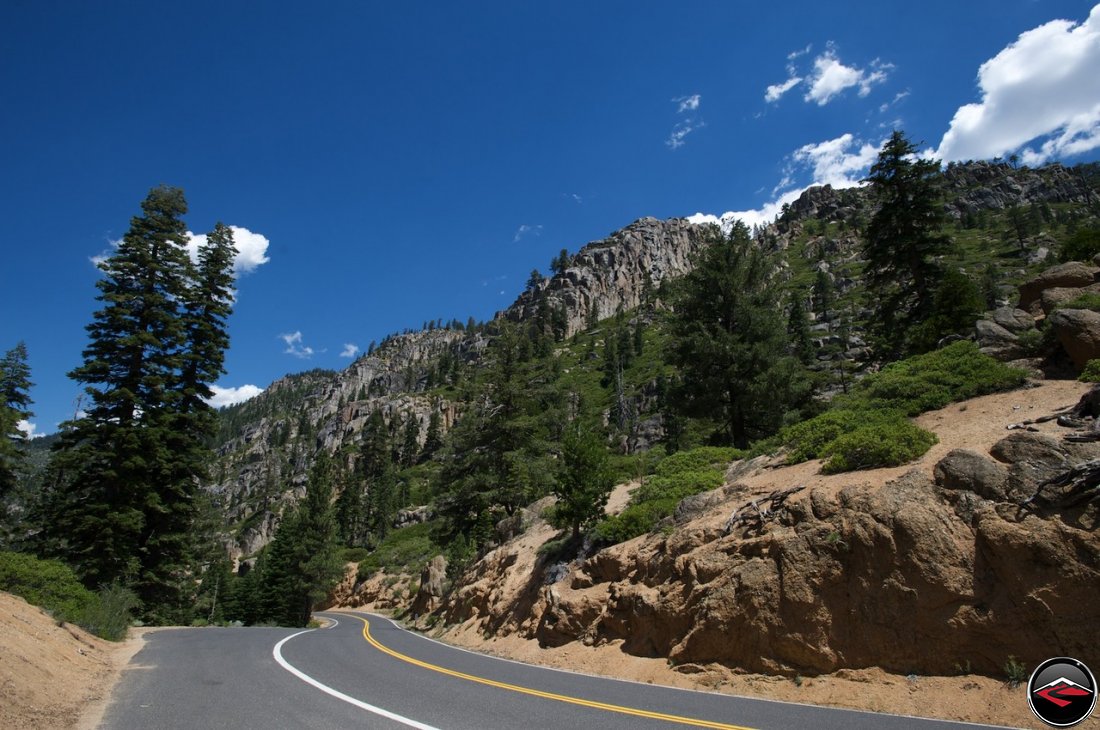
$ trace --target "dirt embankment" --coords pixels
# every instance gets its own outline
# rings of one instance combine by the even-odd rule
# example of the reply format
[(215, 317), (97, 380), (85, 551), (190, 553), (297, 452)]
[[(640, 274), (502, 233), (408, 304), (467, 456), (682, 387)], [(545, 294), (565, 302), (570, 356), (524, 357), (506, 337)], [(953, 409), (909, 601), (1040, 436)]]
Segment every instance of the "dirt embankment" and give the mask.
[(60, 625), (44, 611), (11, 594), (0, 592), (0, 728), (7, 730), (59, 730), (72, 728), (91, 729), (98, 724), (121, 669), (140, 648), (142, 641), (138, 634), (120, 643), (106, 642), (70, 624)]
[[(1040, 727), (1027, 707), (1024, 689), (1003, 683), (1004, 667), (1013, 656), (1029, 669), (1048, 655), (1070, 654), (1098, 667), (1100, 639), (1100, 539), (1095, 508), (1022, 512), (1015, 505), (1038, 481), (1075, 463), (1100, 456), (1100, 444), (1063, 444), (1064, 428), (1045, 422), (1031, 432), (1005, 428), (1075, 403), (1087, 387), (1073, 381), (1048, 381), (1035, 388), (979, 398), (920, 416), (917, 423), (937, 433), (939, 444), (917, 462), (900, 468), (827, 476), (818, 474), (819, 463), (732, 471), (725, 487), (682, 504), (674, 525), (550, 571), (536, 550), (557, 533), (543, 522), (486, 555), (436, 609), (437, 635), (458, 644), (527, 661), (637, 680), (769, 698), (1018, 726)], [(754, 499), (796, 485), (805, 487), (760, 524), (727, 525), (731, 514)], [(936, 465), (951, 462), (947, 475)]]

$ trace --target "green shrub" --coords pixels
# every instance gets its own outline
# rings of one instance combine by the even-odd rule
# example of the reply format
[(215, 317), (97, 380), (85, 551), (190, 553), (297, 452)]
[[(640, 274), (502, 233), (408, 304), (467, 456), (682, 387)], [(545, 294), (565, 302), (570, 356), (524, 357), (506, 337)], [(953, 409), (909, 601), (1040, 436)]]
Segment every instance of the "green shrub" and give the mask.
[(1078, 378), (1079, 381), (1086, 382), (1091, 382), (1095, 383), (1100, 382), (1100, 359), (1092, 359), (1087, 362)]
[(78, 581), (74, 572), (69, 566), (54, 560), (43, 560), (28, 554), (8, 552), (0, 552), (0, 589), (24, 598), (27, 602), (45, 609), (57, 619), (76, 624), (89, 606), (96, 597)]
[(783, 429), (779, 435), (780, 441), (788, 447), (787, 462), (793, 464), (818, 457), (831, 442), (841, 435), (851, 431), (863, 424), (870, 417), (876, 417), (880, 411), (832, 410), (805, 421)]
[(111, 641), (118, 641), (123, 639), (133, 619), (133, 613), (141, 604), (139, 599), (133, 591), (118, 584), (113, 584), (103, 588), (95, 595), (95, 599), (86, 608), (83, 616), (77, 622), (81, 627), (98, 636)]
[(648, 478), (633, 494), (630, 500), (634, 503), (668, 498), (679, 499), (720, 487), (723, 481), (723, 473), (716, 470), (702, 470), (681, 472), (668, 476), (655, 476)]
[(123, 639), (132, 620), (132, 612), (140, 606), (140, 601), (132, 591), (117, 584), (103, 588), (97, 593), (92, 593), (81, 584), (70, 567), (58, 561), (41, 559), (24, 553), (0, 552), (0, 589), (24, 598), (27, 602), (45, 609), (58, 620), (75, 624), (104, 639), (115, 641)]
[(991, 393), (1008, 390), (1021, 386), (1026, 381), (1026, 371), (1008, 366), (980, 352), (974, 342), (960, 341), (938, 350), (893, 363), (858, 382), (849, 396), (837, 399), (835, 407), (853, 410), (897, 410), (909, 416), (944, 407), (953, 402)]
[(596, 526), (596, 536), (600, 541), (611, 544), (628, 540), (651, 531), (658, 521), (674, 513), (678, 504), (683, 498), (720, 487), (723, 482), (724, 470), (729, 462), (744, 458), (745, 452), (737, 449), (724, 447), (698, 447), (687, 451), (677, 452), (663, 459), (656, 467), (654, 475), (647, 478), (641, 486), (632, 493), (630, 504), (619, 515), (606, 518)]
[(600, 522), (596, 528), (597, 537), (602, 541), (611, 544), (619, 543), (652, 531), (658, 521), (674, 513), (680, 500), (676, 498), (663, 498), (629, 505), (618, 515), (610, 517)]
[(822, 450), (821, 456), (826, 459), (822, 469), (823, 473), (836, 473), (862, 469), (896, 466), (912, 461), (927, 452), (937, 441), (936, 436), (899, 415), (879, 421), (874, 421), (838, 436)]
[(338, 554), (338, 558), (341, 562), (348, 563), (359, 563), (366, 559), (370, 553), (369, 549), (362, 547), (352, 547), (341, 549)]
[(725, 467), (731, 462), (745, 457), (746, 452), (738, 449), (727, 447), (708, 447), (704, 446), (685, 451), (677, 452), (665, 458), (658, 463), (654, 472), (659, 476), (668, 476), (682, 472), (697, 472), (704, 469), (717, 468), (724, 471)]
[(381, 569), (389, 573), (414, 572), (419, 573), (425, 563), (442, 551), (441, 547), (434, 543), (431, 537), (432, 523), (420, 523), (390, 532), (371, 553), (359, 562), (358, 573), (359, 580), (365, 580)]
[(1062, 262), (1077, 261), (1087, 261), (1100, 252), (1100, 229), (1092, 228), (1083, 228), (1078, 230), (1067, 240), (1062, 245), (1059, 258)]

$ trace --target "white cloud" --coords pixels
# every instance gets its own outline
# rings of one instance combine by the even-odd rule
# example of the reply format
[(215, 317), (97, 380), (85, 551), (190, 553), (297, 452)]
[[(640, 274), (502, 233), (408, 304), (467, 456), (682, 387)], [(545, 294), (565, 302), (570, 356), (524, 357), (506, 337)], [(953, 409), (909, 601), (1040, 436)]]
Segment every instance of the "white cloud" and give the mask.
[(1040, 164), (1054, 157), (1076, 154), (1100, 147), (1100, 5), (1095, 5), (1083, 23), (1057, 19), (1020, 34), (1018, 38), (979, 68), (978, 74), (981, 102), (964, 105), (958, 109), (935, 155), (946, 161), (990, 158), (1019, 150), (1029, 143), (1038, 143), (1038, 149), (1023, 148), (1021, 156), (1027, 164)]
[[(845, 134), (837, 138), (800, 147), (788, 156), (788, 164), (782, 180), (772, 191), (774, 199), (755, 210), (729, 211), (719, 216), (711, 214), (697, 213), (686, 219), (697, 224), (710, 223), (719, 225), (727, 231), (734, 220), (740, 220), (750, 227), (769, 223), (775, 219), (785, 205), (796, 201), (808, 187), (827, 184), (838, 189), (853, 187), (860, 185), (867, 169), (876, 159), (881, 146), (859, 141), (851, 134)], [(808, 185), (791, 188), (799, 171), (812, 180)]]
[(802, 77), (793, 75), (784, 82), (768, 86), (765, 95), (765, 100), (770, 103), (777, 101), (785, 94), (798, 84), (802, 82)]
[[(239, 226), (229, 226), (233, 234), (234, 245), (238, 252), (234, 260), (234, 273), (238, 275), (252, 272), (262, 264), (269, 262), (267, 252), (270, 242), (266, 237)], [(193, 260), (197, 260), (198, 249), (206, 243), (206, 235), (188, 232), (189, 240), (187, 246), (189, 253)]]
[(847, 188), (859, 185), (865, 170), (876, 160), (881, 144), (876, 146), (869, 143), (860, 144), (849, 132), (840, 137), (815, 144), (806, 144), (791, 154), (793, 162), (812, 169), (812, 185), (830, 185), (836, 188)]
[(848, 88), (857, 87), (859, 96), (867, 96), (874, 85), (884, 82), (893, 66), (875, 59), (868, 70), (843, 64), (839, 59), (834, 48), (830, 45), (825, 52), (815, 58), (813, 71), (806, 81), (811, 87), (804, 97), (807, 102), (814, 102), (821, 106), (827, 104), (839, 94)]
[[(692, 116), (687, 117), (676, 123), (665, 143), (670, 149), (675, 150), (684, 145), (687, 136), (693, 132), (705, 126), (705, 123)], [(683, 116), (692, 114), (700, 109), (702, 95), (694, 94), (689, 96), (685, 96), (672, 99), (673, 103), (678, 103), (677, 114)]]
[(788, 53), (787, 58), (788, 61), (793, 61), (802, 56), (809, 54), (812, 49), (812, 44), (808, 44), (805, 48)]
[(694, 131), (705, 126), (704, 122), (696, 122), (692, 120), (677, 123), (673, 129), (665, 143), (669, 147), (674, 150), (677, 149), (685, 144), (685, 138)]
[(248, 384), (233, 388), (225, 388), (217, 386), (211, 386), (213, 396), (207, 401), (209, 405), (215, 408), (222, 408), (240, 403), (250, 399), (262, 393), (263, 389), (251, 384)]
[(294, 331), (296, 332), (280, 334), (279, 338), (283, 340), (287, 346), (283, 354), (289, 354), (301, 359), (309, 359), (315, 354), (315, 350), (311, 347), (303, 345), (303, 337), (301, 331)]
[(513, 242), (518, 242), (528, 235), (540, 236), (544, 227), (540, 224), (533, 225), (521, 224), (515, 233), (513, 238)]
[(691, 111), (697, 111), (699, 108), (701, 100), (701, 95), (695, 93), (694, 95), (686, 96), (673, 99), (673, 101), (679, 103), (677, 113), (683, 113)]
[(343, 349), (339, 355), (342, 358), (354, 358), (359, 351), (359, 347), (353, 343), (345, 343)]
[(37, 425), (26, 419), (24, 419), (17, 422), (16, 425), (17, 430), (21, 431), (28, 440), (42, 436), (36, 433), (37, 429)]
[[(234, 260), (233, 270), (235, 275), (251, 273), (261, 265), (270, 261), (267, 252), (270, 242), (266, 237), (239, 226), (229, 226), (233, 234), (234, 244), (238, 252)], [(188, 230), (186, 247), (192, 260), (196, 262), (199, 248), (206, 243), (207, 238), (206, 234), (194, 234)], [(109, 241), (111, 248), (89, 258), (96, 267), (115, 253), (121, 243), (121, 239)]]

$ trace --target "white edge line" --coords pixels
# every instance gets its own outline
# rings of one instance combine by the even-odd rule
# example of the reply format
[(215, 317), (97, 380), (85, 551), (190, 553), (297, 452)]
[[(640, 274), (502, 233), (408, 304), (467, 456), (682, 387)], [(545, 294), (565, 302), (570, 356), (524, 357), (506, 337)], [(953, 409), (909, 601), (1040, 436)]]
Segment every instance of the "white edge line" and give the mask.
[(635, 680), (585, 672), (526, 662), (481, 652), (445, 642), (406, 628), (390, 617), (356, 609), (329, 609), (325, 613), (337, 613), (342, 612), (352, 615), (359, 613), (387, 621), (397, 629), (407, 634), (454, 650), (481, 657), (514, 664), (561, 673), (647, 687), (658, 687), (679, 692), (695, 693), (720, 697), (726, 697), (832, 711), (847, 712), (871, 715), (882, 715), (925, 722), (940, 723), (948, 723), (992, 730), (1022, 730), (1012, 726), (994, 725), (951, 719), (883, 712), (770, 698), (664, 685), (651, 684)]
[(306, 633), (313, 631), (313, 629), (308, 629), (288, 636), (277, 643), (273, 649), (273, 657), (279, 665), (292, 674), (308, 684), (336, 698), (359, 708), (413, 728), (420, 730), (438, 730), (433, 727), (375, 706), (352, 697), (321, 683), (293, 666), (282, 657), (281, 650), (282, 646), (291, 639)]

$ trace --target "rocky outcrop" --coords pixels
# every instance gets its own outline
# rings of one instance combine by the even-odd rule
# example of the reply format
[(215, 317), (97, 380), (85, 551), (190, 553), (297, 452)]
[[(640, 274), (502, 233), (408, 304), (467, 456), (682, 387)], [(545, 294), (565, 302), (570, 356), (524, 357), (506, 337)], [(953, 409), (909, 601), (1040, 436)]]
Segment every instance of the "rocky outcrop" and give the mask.
[(1072, 360), (1077, 369), (1081, 370), (1090, 359), (1100, 358), (1100, 313), (1089, 310), (1069, 309), (1061, 309), (1052, 313), (1048, 319), (1059, 341)]
[(1018, 308), (1036, 314), (1041, 314), (1043, 309), (1041, 302), (1043, 291), (1063, 288), (1076, 289), (1086, 287), (1096, 283), (1100, 270), (1094, 265), (1081, 262), (1069, 262), (1049, 268), (1036, 277), (1020, 286)]
[(565, 311), (567, 336), (585, 327), (586, 322), (604, 320), (619, 311), (637, 308), (644, 296), (652, 295), (663, 282), (687, 273), (692, 267), (693, 260), (710, 239), (707, 227), (692, 224), (683, 219), (658, 220), (654, 218), (643, 218), (602, 240), (590, 243), (569, 259), (568, 267), (523, 292), (513, 305), (498, 315), (514, 321), (527, 320), (536, 317), (540, 305)]
[(1009, 164), (979, 161), (962, 164), (950, 163), (945, 171), (945, 182), (950, 195), (946, 208), (949, 215), (958, 219), (968, 215), (974, 215), (983, 210), (1002, 210), (1016, 206), (1026, 206), (1038, 203), (1076, 203), (1087, 204), (1092, 194), (1084, 179), (1058, 164), (1037, 168), (1025, 168), (1013, 169)]
[(446, 578), (447, 559), (441, 555), (435, 557), (426, 565), (421, 574), (419, 588), (410, 608), (410, 615), (414, 618), (430, 612), (437, 608), (444, 594), (444, 582)]
[[(1099, 506), (1041, 513), (1018, 509), (1015, 499), (1054, 471), (1092, 457), (1043, 434), (1011, 433), (988, 454), (958, 448), (937, 464), (934, 479), (914, 471), (879, 488), (855, 483), (838, 491), (819, 486), (787, 501), (783, 510), (757, 528), (723, 528), (712, 517), (716, 504), (747, 498), (733, 485), (685, 504), (676, 529), (601, 550), (549, 580), (549, 565), (527, 562), (509, 543), (493, 551), (476, 565), (440, 609), (445, 618), (499, 634), (518, 634), (546, 645), (619, 643), (625, 653), (666, 658), (675, 665), (718, 663), (741, 670), (794, 675), (876, 666), (899, 673), (950, 674), (963, 665), (988, 674), (999, 674), (1009, 655), (1031, 665), (1055, 652), (1088, 653), (1100, 640), (1100, 604), (1093, 595), (1100, 580)], [(532, 572), (522, 580), (514, 572), (521, 567)], [(508, 574), (515, 592), (504, 588)]]

